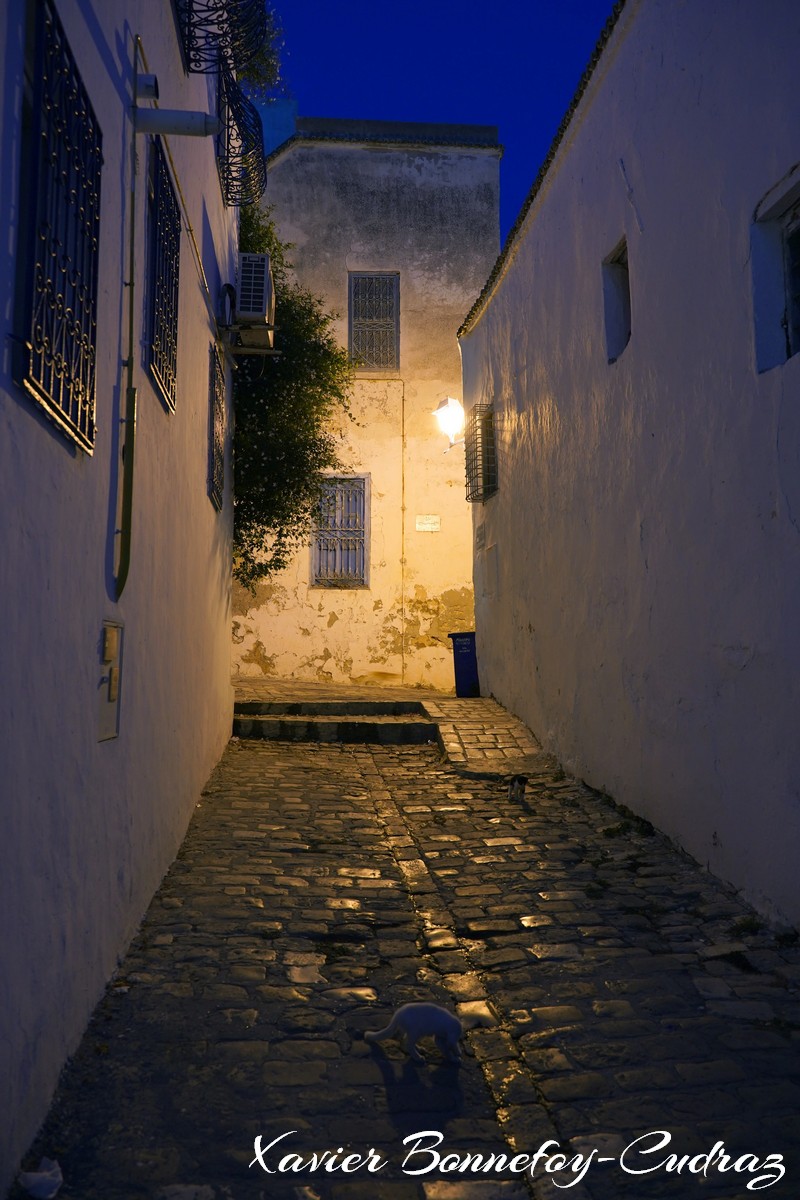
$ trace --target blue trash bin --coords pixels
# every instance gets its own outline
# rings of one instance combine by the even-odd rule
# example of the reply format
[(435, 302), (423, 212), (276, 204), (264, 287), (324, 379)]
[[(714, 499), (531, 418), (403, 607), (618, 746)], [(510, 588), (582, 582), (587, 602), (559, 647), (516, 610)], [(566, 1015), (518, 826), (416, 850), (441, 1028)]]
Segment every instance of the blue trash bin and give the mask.
[(477, 663), (475, 632), (448, 633), (453, 645), (456, 696), (461, 697), (480, 697), (480, 690)]

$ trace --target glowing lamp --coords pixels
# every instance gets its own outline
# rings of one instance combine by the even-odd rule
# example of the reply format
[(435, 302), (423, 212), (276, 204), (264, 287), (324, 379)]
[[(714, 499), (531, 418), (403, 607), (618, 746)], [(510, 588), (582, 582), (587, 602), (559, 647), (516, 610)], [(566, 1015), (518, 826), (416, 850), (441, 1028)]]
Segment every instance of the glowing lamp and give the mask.
[(464, 429), (464, 410), (460, 401), (450, 396), (441, 401), (433, 413), (436, 418), (442, 432), (448, 436), (451, 448), (456, 443)]

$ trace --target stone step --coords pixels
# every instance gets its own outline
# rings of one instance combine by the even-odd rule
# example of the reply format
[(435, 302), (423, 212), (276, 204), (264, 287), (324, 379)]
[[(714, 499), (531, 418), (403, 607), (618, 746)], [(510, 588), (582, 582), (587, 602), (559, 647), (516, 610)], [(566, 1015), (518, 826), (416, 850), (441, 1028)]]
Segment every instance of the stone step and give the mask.
[(413, 715), (428, 717), (422, 702), (394, 700), (386, 701), (352, 699), (348, 700), (279, 701), (238, 701), (235, 706), (235, 714), (243, 716), (301, 716), (314, 717), (357, 716), (393, 717)]
[(377, 744), (381, 745), (422, 744), (437, 741), (437, 725), (412, 713), (351, 715), (345, 714), (313, 715), (242, 713), (242, 706), (237, 704), (233, 722), (233, 735), (242, 738), (305, 742), (334, 742), (354, 744)]

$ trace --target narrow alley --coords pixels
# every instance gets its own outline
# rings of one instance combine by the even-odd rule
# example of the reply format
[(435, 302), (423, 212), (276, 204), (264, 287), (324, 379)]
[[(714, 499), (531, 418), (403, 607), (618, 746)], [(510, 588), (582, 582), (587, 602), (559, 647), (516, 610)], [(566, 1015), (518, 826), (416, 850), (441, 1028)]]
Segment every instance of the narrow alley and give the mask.
[[(60, 1162), (63, 1200), (258, 1200), (262, 1197), (333, 1200), (543, 1200), (565, 1194), (579, 1200), (673, 1196), (740, 1200), (756, 1191), (793, 1200), (800, 1192), (800, 950), (791, 934), (768, 929), (740, 899), (645, 824), (568, 775), (493, 700), (461, 700), (424, 693), (424, 711), (438, 723), (442, 745), (400, 746), (233, 739), (205, 789), (184, 843), (70, 1064), (25, 1167), (33, 1170), (43, 1155)], [(423, 1042), (426, 1065), (415, 1065), (395, 1041), (370, 1046), (362, 1034), (385, 1025), (397, 1005), (428, 999), (457, 1011), (467, 1026), (460, 1068)], [(507, 785), (514, 773), (527, 776), (525, 792)], [(319, 693), (301, 685), (295, 699)]]

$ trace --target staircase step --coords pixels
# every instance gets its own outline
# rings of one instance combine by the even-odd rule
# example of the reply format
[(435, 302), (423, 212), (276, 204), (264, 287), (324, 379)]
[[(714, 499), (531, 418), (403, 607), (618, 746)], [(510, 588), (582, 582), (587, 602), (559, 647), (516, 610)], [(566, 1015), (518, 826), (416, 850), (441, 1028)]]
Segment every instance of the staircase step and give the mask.
[(326, 701), (241, 701), (236, 703), (235, 710), (236, 715), (259, 716), (307, 716), (311, 717), (354, 716), (363, 716), (390, 717), (412, 715), (427, 716), (422, 703), (418, 701), (333, 700)]
[(313, 742), (336, 742), (352, 744), (377, 744), (381, 745), (420, 744), (436, 742), (438, 729), (435, 723), (421, 718), (415, 711), (388, 714), (370, 712), (362, 714), (328, 712), (324, 715), (317, 712), (324, 705), (283, 705), (284, 708), (308, 707), (317, 711), (299, 714), (251, 712), (252, 706), (260, 710), (271, 705), (253, 705), (237, 704), (234, 715), (233, 735), (242, 738)]

